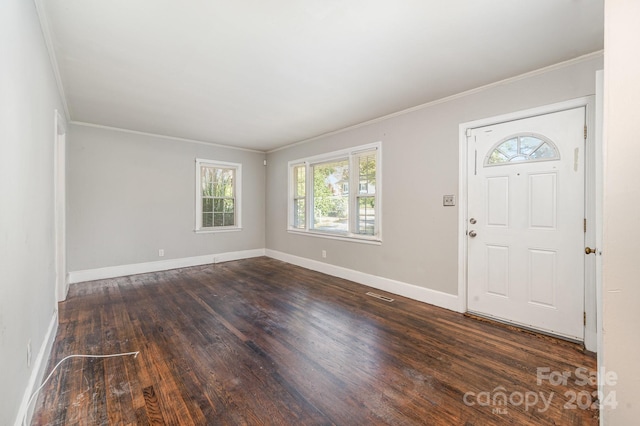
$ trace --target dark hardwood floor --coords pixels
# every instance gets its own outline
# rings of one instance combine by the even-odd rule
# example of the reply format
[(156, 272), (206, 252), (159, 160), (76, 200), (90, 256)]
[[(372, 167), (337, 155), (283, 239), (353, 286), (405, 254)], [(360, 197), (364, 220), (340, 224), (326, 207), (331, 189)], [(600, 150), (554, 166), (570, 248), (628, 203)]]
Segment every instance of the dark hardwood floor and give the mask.
[[(65, 361), (38, 397), (32, 425), (135, 425), (157, 424), (178, 425), (330, 425), (490, 425), (494, 424), (533, 425), (596, 425), (598, 420), (593, 384), (582, 379), (596, 368), (595, 357), (584, 353), (578, 345), (493, 324), (267, 258), (259, 258), (72, 285), (68, 300), (60, 304), (60, 324), (47, 373), (60, 360), (70, 354), (102, 354), (140, 351), (140, 355), (104, 359), (76, 358)], [(390, 303), (365, 295), (368, 290), (396, 299)]]

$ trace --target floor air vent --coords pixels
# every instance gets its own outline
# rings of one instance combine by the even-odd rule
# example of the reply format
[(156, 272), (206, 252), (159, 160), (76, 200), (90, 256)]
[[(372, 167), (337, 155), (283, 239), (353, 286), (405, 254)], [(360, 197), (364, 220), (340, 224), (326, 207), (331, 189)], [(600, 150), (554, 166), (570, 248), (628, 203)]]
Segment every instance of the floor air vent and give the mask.
[(388, 302), (393, 302), (394, 300), (394, 299), (381, 295), (371, 292), (367, 292), (366, 295), (374, 297)]

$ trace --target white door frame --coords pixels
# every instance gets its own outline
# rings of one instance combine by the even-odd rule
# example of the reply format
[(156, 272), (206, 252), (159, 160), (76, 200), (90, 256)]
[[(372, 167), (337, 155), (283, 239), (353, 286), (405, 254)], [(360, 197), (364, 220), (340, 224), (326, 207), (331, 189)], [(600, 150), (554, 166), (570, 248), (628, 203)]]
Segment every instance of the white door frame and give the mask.
[(54, 122), (54, 213), (55, 245), (55, 290), (57, 302), (65, 300), (68, 290), (68, 286), (66, 262), (66, 170), (66, 134), (65, 121), (59, 111), (55, 109)]
[[(586, 107), (586, 122), (588, 130), (586, 143), (585, 186), (585, 214), (587, 221), (587, 231), (585, 235), (585, 243), (590, 247), (595, 247), (597, 233), (601, 228), (601, 216), (595, 215), (602, 200), (596, 199), (597, 191), (596, 176), (601, 176), (601, 161), (595, 161), (602, 156), (601, 146), (596, 146), (595, 115), (595, 96), (589, 96), (535, 108), (467, 122), (459, 124), (459, 182), (458, 269), (458, 297), (460, 305), (459, 312), (467, 312), (467, 285), (468, 239), (467, 235), (468, 227), (468, 196), (467, 191), (468, 185), (467, 164), (467, 130), (566, 110), (582, 107)], [(585, 337), (585, 349), (596, 352), (597, 347), (597, 332), (596, 319), (597, 305), (601, 302), (596, 294), (596, 256), (586, 256), (585, 265), (585, 299), (584, 303), (586, 316)]]

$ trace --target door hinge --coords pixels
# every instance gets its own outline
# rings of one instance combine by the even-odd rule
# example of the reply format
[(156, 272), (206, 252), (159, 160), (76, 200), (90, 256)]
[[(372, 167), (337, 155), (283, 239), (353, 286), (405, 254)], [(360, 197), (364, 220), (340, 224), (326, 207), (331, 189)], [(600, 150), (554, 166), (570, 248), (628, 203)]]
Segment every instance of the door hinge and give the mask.
[(585, 233), (587, 232), (587, 220), (586, 217), (583, 221), (584, 234)]
[(584, 128), (584, 138), (586, 141), (587, 137), (587, 126), (585, 123)]
[(583, 312), (583, 325), (587, 326), (586, 325), (587, 321), (586, 320), (586, 312)]
[(471, 136), (471, 132), (472, 130), (468, 128), (467, 130), (466, 128), (466, 136), (469, 137)]

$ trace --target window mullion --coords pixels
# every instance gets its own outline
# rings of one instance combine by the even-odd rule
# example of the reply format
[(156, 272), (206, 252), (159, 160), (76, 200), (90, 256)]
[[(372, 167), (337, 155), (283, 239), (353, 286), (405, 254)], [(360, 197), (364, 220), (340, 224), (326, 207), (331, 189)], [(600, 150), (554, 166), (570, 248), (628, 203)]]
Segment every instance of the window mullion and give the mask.
[(374, 215), (375, 213), (374, 228), (373, 235), (380, 235), (380, 230), (381, 206), (379, 198), (381, 193), (381, 184), (382, 180), (381, 178), (381, 174), (380, 150), (376, 150), (374, 158), (375, 162), (375, 176), (374, 199)]
[(358, 157), (350, 154), (349, 159), (349, 179), (350, 183), (349, 200), (350, 209), (349, 216), (349, 234), (355, 234), (357, 229), (358, 199), (357, 195), (359, 192), (359, 166), (357, 163)]
[(305, 225), (305, 230), (310, 231), (313, 218), (314, 203), (313, 192), (313, 178), (311, 170), (311, 166), (309, 162), (305, 162), (305, 218), (306, 216)]

